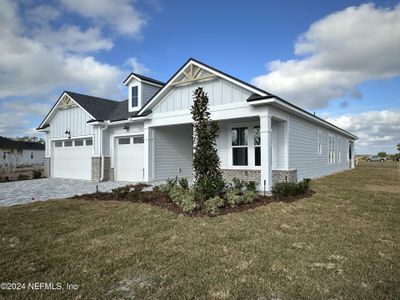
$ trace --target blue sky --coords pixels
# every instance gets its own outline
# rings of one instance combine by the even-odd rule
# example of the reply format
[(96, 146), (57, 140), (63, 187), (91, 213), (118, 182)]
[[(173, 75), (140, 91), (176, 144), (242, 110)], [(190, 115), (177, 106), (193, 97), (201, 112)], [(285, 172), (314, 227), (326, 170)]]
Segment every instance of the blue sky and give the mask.
[(97, 0), (10, 1), (0, 0), (0, 100), (0, 136), (39, 135), (33, 131), (63, 90), (73, 90), (113, 99), (125, 99), (127, 92), (121, 83), (129, 72), (134, 71), (165, 81), (191, 56), (221, 70), (285, 98), (360, 136), (357, 146), (358, 153), (375, 153), (381, 150), (394, 153), (396, 144), (400, 141), (400, 43), (400, 7), (398, 1), (365, 2), (359, 1), (226, 1), (172, 1), (150, 0), (139, 1), (119, 0), (113, 1)]

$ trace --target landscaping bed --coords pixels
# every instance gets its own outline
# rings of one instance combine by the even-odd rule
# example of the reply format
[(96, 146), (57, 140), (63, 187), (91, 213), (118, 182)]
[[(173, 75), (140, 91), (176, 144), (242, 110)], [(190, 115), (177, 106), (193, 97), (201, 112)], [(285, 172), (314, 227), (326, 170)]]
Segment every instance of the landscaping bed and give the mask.
[[(294, 183), (281, 183), (279, 192), (274, 192), (275, 195), (269, 196), (263, 196), (251, 191), (252, 198), (247, 200), (242, 199), (247, 192), (244, 187), (248, 183), (235, 180), (233, 181), (237, 183), (226, 188), (227, 192), (219, 198), (220, 205), (209, 206), (207, 201), (199, 201), (193, 202), (196, 206), (190, 210), (185, 209), (178, 199), (194, 192), (187, 187), (183, 187), (176, 181), (169, 180), (167, 183), (156, 187), (151, 191), (145, 190), (149, 185), (141, 183), (133, 185), (128, 185), (114, 189), (110, 192), (100, 192), (73, 196), (71, 199), (76, 199), (98, 201), (121, 201), (128, 202), (145, 203), (169, 210), (177, 214), (181, 214), (192, 217), (198, 217), (224, 215), (235, 212), (239, 212), (263, 206), (275, 202), (281, 202), (290, 203), (306, 197), (310, 197), (314, 192), (307, 188), (300, 193), (283, 190), (297, 185)], [(237, 202), (228, 201), (227, 193), (238, 195)], [(174, 192), (177, 199), (174, 201)]]

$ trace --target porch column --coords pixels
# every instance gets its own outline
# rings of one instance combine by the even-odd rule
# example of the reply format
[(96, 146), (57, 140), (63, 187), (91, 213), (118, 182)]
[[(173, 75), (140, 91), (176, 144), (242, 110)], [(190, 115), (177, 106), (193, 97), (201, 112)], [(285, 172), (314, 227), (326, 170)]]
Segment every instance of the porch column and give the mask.
[(265, 191), (269, 192), (272, 187), (272, 135), (271, 116), (267, 110), (266, 114), (260, 115), (260, 122), (261, 156), (261, 174), (260, 191), (264, 191), (264, 185), (265, 187)]
[(153, 167), (154, 139), (154, 128), (144, 126), (144, 176), (143, 180), (146, 182), (152, 182), (154, 174), (153, 173)]

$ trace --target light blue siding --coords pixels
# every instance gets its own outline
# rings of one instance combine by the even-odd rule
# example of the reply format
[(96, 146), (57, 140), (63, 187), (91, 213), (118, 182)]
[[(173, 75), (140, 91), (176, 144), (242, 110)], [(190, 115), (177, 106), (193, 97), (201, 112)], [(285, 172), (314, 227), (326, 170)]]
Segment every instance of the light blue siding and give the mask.
[(142, 89), (143, 105), (145, 105), (154, 95), (160, 88), (161, 87), (158, 87), (144, 83), (142, 85)]
[[(297, 169), (298, 179), (301, 180), (304, 178), (316, 178), (336, 172), (344, 170), (349, 168), (347, 157), (348, 155), (348, 138), (338, 133), (305, 120), (293, 115), (290, 115), (289, 124), (289, 168), (293, 169)], [(341, 138), (341, 163), (336, 162), (332, 164), (329, 164), (328, 157), (328, 134), (332, 134), (336, 138)], [(318, 155), (318, 130), (322, 131), (322, 154)]]
[[(183, 125), (181, 126), (161, 127), (155, 129), (155, 180), (158, 181), (165, 180), (169, 178), (174, 178), (177, 176), (180, 178), (185, 177), (191, 180), (192, 176), (192, 127), (188, 125)], [(181, 172), (177, 172), (180, 168)]]

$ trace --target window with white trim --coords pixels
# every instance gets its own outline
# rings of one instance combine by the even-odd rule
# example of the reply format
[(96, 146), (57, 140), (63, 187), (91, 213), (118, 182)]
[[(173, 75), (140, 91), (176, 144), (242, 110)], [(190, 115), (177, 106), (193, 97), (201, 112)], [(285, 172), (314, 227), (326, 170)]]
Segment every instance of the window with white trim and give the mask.
[(139, 103), (138, 104), (139, 97), (138, 92), (139, 92), (138, 88), (140, 87), (137, 86), (132, 86), (131, 91), (131, 100), (132, 98), (131, 103), (132, 107), (138, 107)]
[(328, 135), (328, 156), (329, 164), (331, 164), (335, 163), (335, 137), (331, 135)]
[(68, 141), (64, 141), (64, 147), (72, 147), (72, 141), (70, 140)]
[(88, 139), (85, 141), (85, 145), (88, 146), (94, 145), (93, 144), (93, 140), (92, 139)]
[(260, 126), (255, 126), (254, 129), (253, 134), (254, 132), (254, 158), (255, 166), (261, 166), (261, 143), (260, 130)]
[(318, 155), (321, 155), (322, 153), (322, 133), (319, 129), (317, 133), (318, 135), (318, 144), (317, 148), (318, 146), (317, 151)]
[(232, 128), (232, 165), (235, 166), (248, 166), (248, 128), (246, 127), (241, 127), (239, 128)]
[(62, 147), (62, 141), (56, 141), (55, 143), (55, 147)]
[(75, 140), (74, 142), (74, 146), (83, 146), (83, 140)]
[(341, 163), (341, 140), (342, 139), (338, 138), (337, 143), (338, 149), (337, 154), (338, 152), (338, 157), (337, 162), (340, 163)]
[(144, 138), (143, 136), (141, 137), (134, 137), (133, 140), (133, 144), (143, 144), (144, 142)]

